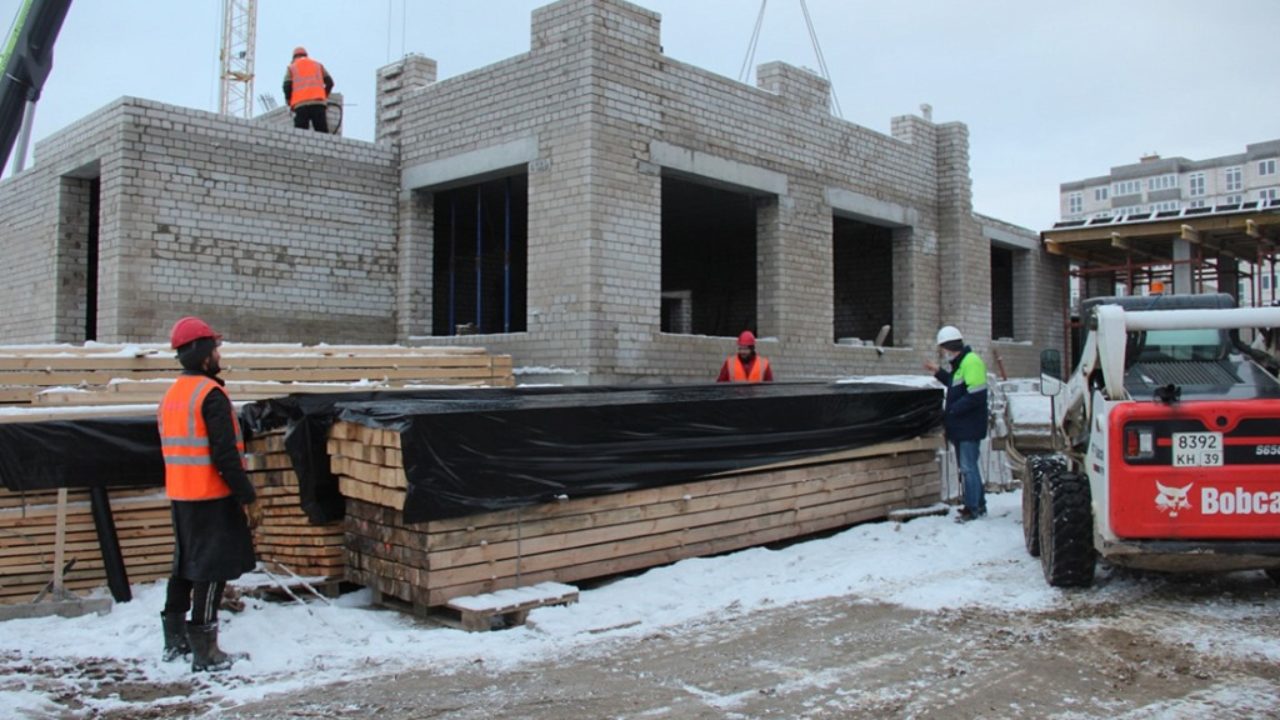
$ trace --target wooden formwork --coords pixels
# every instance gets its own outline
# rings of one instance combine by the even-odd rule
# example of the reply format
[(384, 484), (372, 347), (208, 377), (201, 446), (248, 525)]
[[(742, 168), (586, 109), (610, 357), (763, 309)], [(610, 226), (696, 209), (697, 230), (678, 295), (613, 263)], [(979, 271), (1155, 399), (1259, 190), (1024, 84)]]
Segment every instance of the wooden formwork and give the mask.
[[(369, 498), (395, 499), (391, 489), (350, 475), (340, 478), (345, 493), (358, 487), (362, 498), (348, 493), (345, 548), (348, 579), (423, 609), (443, 605), (455, 598), (548, 581), (566, 582), (598, 577), (784, 540), (887, 516), (890, 511), (937, 502), (940, 490), (935, 438), (922, 438), (842, 453), (840, 458), (755, 472), (727, 474), (705, 480), (408, 525), (403, 522), (399, 505), (375, 502)], [(359, 435), (361, 430), (343, 429), (344, 434)]]

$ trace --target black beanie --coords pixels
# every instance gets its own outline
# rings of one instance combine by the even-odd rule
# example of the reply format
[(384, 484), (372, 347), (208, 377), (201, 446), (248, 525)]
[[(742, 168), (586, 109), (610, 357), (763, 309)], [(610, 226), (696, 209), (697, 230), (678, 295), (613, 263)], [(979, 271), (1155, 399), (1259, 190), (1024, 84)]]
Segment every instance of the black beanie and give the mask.
[(177, 348), (177, 358), (185, 370), (196, 372), (202, 372), (205, 359), (211, 355), (218, 343), (212, 338), (200, 338)]

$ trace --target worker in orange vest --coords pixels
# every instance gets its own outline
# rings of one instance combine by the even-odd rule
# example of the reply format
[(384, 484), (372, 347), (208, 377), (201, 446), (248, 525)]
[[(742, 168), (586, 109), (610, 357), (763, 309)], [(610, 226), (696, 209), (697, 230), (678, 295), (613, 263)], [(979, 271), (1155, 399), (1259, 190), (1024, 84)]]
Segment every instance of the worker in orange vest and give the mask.
[(226, 582), (254, 569), (256, 561), (246, 508), (256, 500), (256, 493), (244, 470), (244, 440), (236, 414), (220, 377), (220, 335), (198, 317), (183, 317), (172, 326), (171, 343), (184, 370), (164, 396), (157, 413), (175, 541), (173, 563), (162, 620), (165, 641), (163, 657), (167, 661), (191, 653), (192, 671), (222, 671), (246, 655), (224, 653), (217, 644), (217, 613)]
[(327, 114), (327, 101), (334, 82), (322, 64), (309, 58), (305, 48), (300, 46), (294, 49), (292, 63), (287, 67), (283, 85), (283, 93), (286, 101), (294, 113), (294, 127), (304, 129), (309, 125), (316, 131), (328, 133)]
[(769, 382), (773, 381), (772, 369), (767, 358), (757, 355), (755, 348), (756, 338), (750, 330), (744, 330), (738, 338), (736, 354), (727, 358), (721, 368), (717, 382), (744, 382), (748, 383)]

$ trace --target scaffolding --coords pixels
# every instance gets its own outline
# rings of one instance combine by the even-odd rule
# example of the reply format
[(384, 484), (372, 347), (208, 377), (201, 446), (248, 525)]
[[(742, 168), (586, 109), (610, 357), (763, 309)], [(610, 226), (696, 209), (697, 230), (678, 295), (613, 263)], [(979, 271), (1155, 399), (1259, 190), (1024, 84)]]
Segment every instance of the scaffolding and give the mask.
[[(1213, 291), (1231, 294), (1240, 305), (1261, 306), (1276, 302), (1277, 255), (1280, 250), (1280, 200), (1261, 200), (1252, 202), (1062, 222), (1040, 235), (1047, 252), (1071, 259), (1063, 275), (1064, 286), (1062, 316), (1067, 354), (1070, 358), (1072, 333), (1080, 327), (1071, 286), (1080, 283), (1079, 301), (1098, 295), (1151, 295), (1170, 290), (1195, 293)], [(1178, 287), (1177, 276), (1188, 282), (1188, 287)]]

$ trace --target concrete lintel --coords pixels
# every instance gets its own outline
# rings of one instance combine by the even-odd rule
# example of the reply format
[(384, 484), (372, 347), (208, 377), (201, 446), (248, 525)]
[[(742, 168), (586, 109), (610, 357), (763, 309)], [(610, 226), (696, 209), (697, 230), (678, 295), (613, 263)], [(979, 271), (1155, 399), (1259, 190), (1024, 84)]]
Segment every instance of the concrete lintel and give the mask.
[(784, 174), (655, 140), (650, 142), (650, 161), (659, 166), (685, 174), (703, 177), (735, 186), (779, 196), (786, 196), (788, 192), (788, 179)]
[(1039, 246), (1038, 236), (1026, 237), (1008, 231), (992, 225), (982, 224), (982, 232), (984, 237), (1003, 246), (1026, 250), (1036, 250)]
[(836, 213), (867, 221), (877, 225), (893, 227), (913, 227), (919, 225), (919, 214), (916, 209), (841, 188), (827, 187), (824, 194), (826, 201)]
[(510, 142), (406, 167), (401, 171), (401, 187), (405, 189), (429, 188), (460, 180), (526, 164), (538, 158), (538, 140), (534, 137), (528, 137)]

